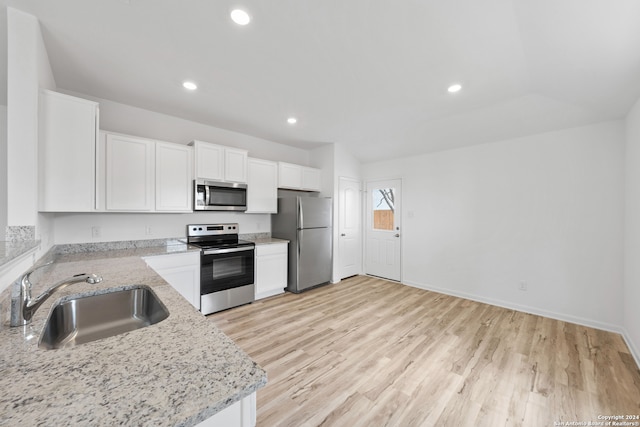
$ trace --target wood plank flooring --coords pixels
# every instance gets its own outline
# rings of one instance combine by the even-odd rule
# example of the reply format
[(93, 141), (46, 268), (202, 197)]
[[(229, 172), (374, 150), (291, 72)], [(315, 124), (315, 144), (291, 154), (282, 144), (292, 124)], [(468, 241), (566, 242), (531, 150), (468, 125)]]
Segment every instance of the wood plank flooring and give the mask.
[(258, 392), (258, 426), (553, 426), (563, 422), (597, 422), (599, 415), (640, 415), (640, 372), (620, 335), (422, 290), (371, 277), (357, 276), (298, 295), (289, 293), (209, 316), (211, 320), (268, 372), (268, 385)]

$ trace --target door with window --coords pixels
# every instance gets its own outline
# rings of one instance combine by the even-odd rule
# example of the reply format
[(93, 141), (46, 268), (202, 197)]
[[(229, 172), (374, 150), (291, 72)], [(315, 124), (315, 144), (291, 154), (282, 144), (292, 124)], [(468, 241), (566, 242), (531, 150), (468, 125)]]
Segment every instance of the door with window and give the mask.
[(367, 203), (365, 251), (365, 272), (368, 274), (397, 281), (401, 281), (401, 179), (373, 181), (367, 183)]

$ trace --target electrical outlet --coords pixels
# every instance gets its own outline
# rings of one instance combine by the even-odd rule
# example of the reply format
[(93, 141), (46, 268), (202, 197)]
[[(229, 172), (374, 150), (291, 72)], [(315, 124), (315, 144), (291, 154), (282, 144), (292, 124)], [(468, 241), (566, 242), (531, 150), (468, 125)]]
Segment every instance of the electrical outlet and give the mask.
[(520, 281), (519, 286), (519, 290), (523, 291), (527, 291), (528, 286), (526, 281)]
[(152, 233), (152, 228), (150, 226), (146, 226), (145, 229), (145, 234), (147, 235), (151, 235)]
[(101, 228), (98, 226), (92, 226), (91, 229), (91, 234), (93, 238), (97, 238), (101, 236)]

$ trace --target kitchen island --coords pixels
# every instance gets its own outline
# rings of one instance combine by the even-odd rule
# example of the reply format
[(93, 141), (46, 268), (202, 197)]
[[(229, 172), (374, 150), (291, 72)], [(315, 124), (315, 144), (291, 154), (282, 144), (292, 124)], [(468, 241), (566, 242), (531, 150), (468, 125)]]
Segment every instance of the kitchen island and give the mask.
[[(75, 250), (73, 246), (54, 249), (49, 256), (55, 263), (33, 274), (33, 297), (37, 296), (53, 283), (79, 273), (94, 273), (104, 278), (99, 284), (77, 283), (55, 294), (36, 311), (31, 324), (25, 327), (9, 328), (6, 324), (10, 288), (0, 295), (3, 319), (0, 334), (0, 425), (83, 425), (194, 426), (233, 404), (249, 396), (267, 383), (265, 371), (152, 270), (141, 257), (196, 250), (178, 241), (170, 241), (161, 246), (86, 252), (82, 248)], [(38, 348), (38, 340), (51, 308), (59, 299), (69, 295), (98, 293), (132, 284), (149, 286), (169, 310), (169, 317), (159, 323), (130, 332), (69, 348), (50, 350)]]

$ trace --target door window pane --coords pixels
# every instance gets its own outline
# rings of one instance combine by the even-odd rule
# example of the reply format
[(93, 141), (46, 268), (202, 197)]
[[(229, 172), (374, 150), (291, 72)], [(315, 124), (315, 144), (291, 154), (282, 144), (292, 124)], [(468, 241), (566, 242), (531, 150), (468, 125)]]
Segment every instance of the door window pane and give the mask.
[(395, 188), (386, 188), (384, 189), (375, 189), (372, 191), (373, 229), (378, 230), (394, 230), (394, 204)]

